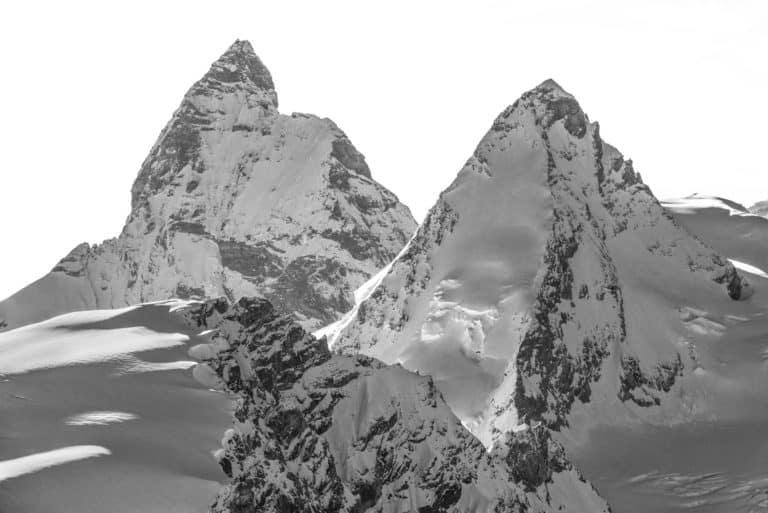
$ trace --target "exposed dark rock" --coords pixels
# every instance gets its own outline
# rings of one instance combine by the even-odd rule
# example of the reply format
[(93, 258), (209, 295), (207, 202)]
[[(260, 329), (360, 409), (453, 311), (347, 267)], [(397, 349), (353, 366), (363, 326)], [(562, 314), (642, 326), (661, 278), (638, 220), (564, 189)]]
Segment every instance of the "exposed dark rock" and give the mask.
[(371, 178), (371, 173), (363, 155), (356, 149), (348, 139), (337, 139), (332, 142), (332, 147), (331, 156), (335, 158), (347, 168), (352, 170), (368, 178)]
[[(490, 453), (455, 418), (430, 379), (361, 355), (349, 356), (331, 355), (323, 340), (318, 341), (262, 298), (243, 298), (219, 316), (220, 302), (191, 306), (181, 314), (197, 327), (215, 328), (219, 353), (206, 362), (220, 378), (225, 388), (237, 396), (236, 425), (225, 437), (220, 465), (231, 481), (220, 492), (211, 510), (217, 513), (246, 512), (359, 513), (380, 511), (434, 513), (459, 513), (458, 504), (472, 504), (473, 497), (486, 496), (487, 508), (481, 511), (545, 513), (566, 505), (553, 505), (548, 486), (556, 486), (555, 473), (573, 470), (560, 447), (541, 426), (508, 437)], [(567, 494), (584, 493), (596, 500), (595, 491), (580, 479), (567, 485)]]
[(205, 236), (210, 236), (203, 225), (199, 223), (182, 221), (176, 221), (171, 225), (171, 229), (174, 231), (198, 235)]
[(523, 484), (527, 491), (534, 490), (543, 484), (551, 481), (553, 474), (567, 469), (571, 467), (566, 458), (564, 450), (560, 444), (553, 440), (549, 431), (542, 424), (511, 435), (505, 441), (507, 452), (506, 461), (515, 482)]
[(270, 72), (254, 52), (250, 42), (242, 40), (237, 40), (230, 47), (212, 66), (206, 77), (223, 82), (240, 82), (249, 81), (259, 88), (266, 90), (274, 90), (274, 86)]
[(560, 97), (555, 99), (548, 104), (548, 108), (551, 112), (550, 125), (559, 120), (563, 119), (566, 130), (572, 135), (581, 138), (586, 134), (586, 118), (577, 101), (572, 98)]
[(260, 281), (268, 277), (278, 277), (283, 271), (283, 261), (278, 252), (268, 243), (246, 244), (248, 243), (232, 240), (217, 240), (222, 262), (224, 266), (243, 275), (246, 279), (252, 278)]
[(334, 260), (317, 256), (304, 256), (290, 262), (280, 275), (273, 287), (274, 292), (267, 296), (283, 311), (289, 312), (296, 309), (329, 323), (336, 319), (337, 312), (349, 310), (352, 306), (353, 298), (340, 290), (331, 295), (322, 291), (324, 283), (333, 283), (341, 281), (347, 270)]
[(205, 290), (199, 287), (193, 287), (182, 283), (178, 283), (176, 290), (176, 297), (183, 299), (202, 299), (206, 297)]
[(69, 276), (76, 277), (84, 276), (87, 268), (85, 267), (90, 251), (90, 246), (86, 243), (82, 243), (77, 246), (50, 271), (53, 272), (61, 272)]
[(658, 392), (669, 392), (678, 377), (682, 377), (684, 368), (682, 360), (678, 353), (677, 359), (667, 362), (661, 362), (657, 365), (655, 373), (648, 375), (641, 370), (638, 358), (630, 355), (624, 356), (621, 361), (621, 386), (619, 392), (619, 398), (623, 401), (630, 400), (640, 406), (647, 407), (662, 404)]

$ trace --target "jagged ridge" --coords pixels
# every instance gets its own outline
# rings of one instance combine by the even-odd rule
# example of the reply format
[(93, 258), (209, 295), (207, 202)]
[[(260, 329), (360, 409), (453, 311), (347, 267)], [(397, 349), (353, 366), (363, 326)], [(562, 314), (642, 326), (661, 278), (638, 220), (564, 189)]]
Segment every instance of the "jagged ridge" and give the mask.
[(332, 512), (490, 512), (609, 511), (605, 503), (567, 460), (562, 448), (542, 426), (510, 435), (491, 454), (463, 427), (444, 402), (431, 379), (362, 355), (349, 356), (331, 355), (324, 340), (315, 339), (289, 318), (278, 314), (266, 300), (243, 298), (230, 308), (221, 300), (194, 307), (183, 313), (192, 326), (217, 329), (211, 344), (193, 351), (207, 357), (207, 364), (196, 369), (197, 376), (207, 385), (215, 381), (238, 398), (234, 427), (225, 434), (219, 462), (232, 480), (222, 491), (211, 510), (219, 512), (323, 511)]
[(658, 406), (685, 373), (696, 368), (685, 330), (674, 307), (655, 311), (665, 304), (690, 300), (683, 297), (651, 298), (645, 288), (664, 294), (665, 283), (678, 279), (702, 291), (702, 297), (724, 293), (734, 299), (749, 296), (747, 284), (728, 261), (685, 231), (666, 213), (628, 159), (601, 139), (598, 123), (591, 123), (575, 99), (553, 81), (545, 81), (502, 112), (452, 184), (442, 194), (411, 243), (333, 344), (345, 354), (361, 352), (433, 375), (453, 408), (488, 446), (519, 423), (541, 421), (556, 429), (566, 426), (574, 404), (622, 405), (632, 408)]

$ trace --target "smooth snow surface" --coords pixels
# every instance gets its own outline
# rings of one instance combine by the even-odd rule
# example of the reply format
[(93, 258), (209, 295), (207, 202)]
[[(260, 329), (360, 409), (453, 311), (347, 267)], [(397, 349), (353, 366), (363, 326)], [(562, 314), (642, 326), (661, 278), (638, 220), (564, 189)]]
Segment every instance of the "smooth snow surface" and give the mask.
[[(661, 512), (666, 513), (752, 513), (768, 511), (768, 484), (766, 470), (768, 415), (768, 301), (765, 280), (751, 277), (757, 292), (747, 301), (703, 300), (701, 292), (684, 281), (669, 277), (665, 295), (645, 304), (644, 309), (671, 299), (683, 305), (686, 297), (706, 307), (681, 306), (676, 313), (686, 330), (680, 334), (682, 341), (696, 357), (696, 368), (684, 378), (682, 385), (669, 401), (681, 408), (678, 418), (654, 422), (652, 415), (661, 413), (658, 408), (646, 409), (647, 420), (636, 419), (605, 421), (596, 426), (593, 418), (587, 414), (576, 416), (562, 437), (572, 461), (597, 488), (615, 510), (627, 513)], [(659, 312), (657, 317), (661, 326), (672, 325)]]
[[(9, 375), (27, 372), (38, 369), (82, 364), (108, 360), (132, 353), (180, 345), (189, 340), (189, 336), (179, 333), (159, 333), (143, 326), (131, 326), (116, 328), (107, 328), (109, 320), (135, 310), (131, 307), (118, 310), (97, 310), (67, 314), (45, 321), (6, 332), (0, 333), (0, 374)], [(109, 329), (109, 340), (105, 341), (105, 329)]]
[[(0, 482), (0, 510), (4, 513), (204, 513), (226, 478), (211, 455), (219, 446), (221, 434), (230, 424), (231, 402), (225, 395), (199, 386), (192, 376), (188, 346), (205, 342), (168, 311), (179, 303), (165, 302), (112, 311), (93, 311), (73, 313), (35, 325), (0, 334), (4, 341), (26, 332), (16, 343), (32, 345), (26, 354), (36, 363), (29, 366), (15, 360), (22, 352), (13, 352), (13, 369), (35, 367), (24, 372), (0, 377), (0, 468), (7, 473), (7, 464), (56, 447), (100, 446), (112, 452), (108, 457), (66, 459), (67, 464), (58, 466), (41, 465), (33, 472)], [(100, 356), (83, 360), (78, 341), (89, 347), (88, 354), (93, 356), (96, 347)], [(9, 369), (9, 353), (2, 353), (0, 364)], [(44, 347), (55, 353), (55, 359), (40, 353)]]
[(10, 460), (0, 461), (0, 481), (6, 480), (23, 475), (33, 473), (46, 468), (84, 459), (111, 454), (111, 451), (103, 447), (94, 445), (82, 445), (62, 448), (21, 457)]
[(695, 194), (684, 198), (663, 200), (662, 205), (677, 212), (692, 213), (702, 209), (720, 209), (726, 212), (730, 215), (741, 216), (756, 216), (749, 212), (744, 206), (720, 197)]

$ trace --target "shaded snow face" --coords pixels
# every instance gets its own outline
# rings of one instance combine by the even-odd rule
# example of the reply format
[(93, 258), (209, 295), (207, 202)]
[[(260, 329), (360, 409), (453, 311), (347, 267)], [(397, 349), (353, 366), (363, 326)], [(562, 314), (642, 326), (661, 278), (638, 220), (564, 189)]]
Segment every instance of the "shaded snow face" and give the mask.
[(336, 320), (354, 304), (353, 291), (396, 256), (416, 228), (412, 215), (396, 196), (373, 180), (364, 157), (332, 121), (305, 114), (280, 115), (271, 76), (247, 42), (238, 41), (213, 64), (210, 71), (189, 90), (146, 158), (132, 187), (132, 209), (120, 236), (97, 246), (79, 245), (46, 276), (0, 303), (0, 318), (11, 328), (77, 309), (108, 308), (171, 298), (265, 295), (284, 311), (295, 314), (306, 327), (316, 328)]
[(451, 408), (487, 446), (524, 422), (541, 421), (560, 430), (568, 425), (571, 411), (597, 419), (644, 417), (669, 418), (691, 411), (674, 398), (667, 408), (668, 392), (697, 367), (690, 348), (696, 337), (681, 321), (677, 308), (696, 305), (701, 297), (727, 302), (748, 296), (748, 287), (728, 260), (709, 249), (671, 220), (627, 159), (600, 138), (598, 124), (590, 123), (574, 98), (550, 81), (524, 95), (498, 117), (452, 185), (444, 191), (408, 246), (341, 329), (331, 330), (333, 347), (345, 354), (360, 352), (433, 376)]
[(165, 302), (108, 311), (73, 312), (51, 320), (0, 334), (0, 398), (0, 432), (0, 512), (45, 511), (80, 513), (84, 511), (202, 513), (207, 511), (224, 477), (212, 456), (233, 409), (229, 398), (200, 386), (193, 378), (188, 353), (189, 346), (203, 342), (192, 329), (180, 322), (172, 311), (186, 302)]
[[(67, 314), (45, 321), (6, 332), (0, 334), (0, 375), (12, 375), (41, 369), (76, 365), (121, 359), (132, 353), (181, 345), (190, 339), (187, 335), (179, 333), (159, 333), (142, 326), (130, 326), (109, 328), (110, 322), (135, 310), (135, 306), (116, 310), (99, 310)], [(110, 338), (109, 343), (105, 343), (104, 332), (109, 329)]]

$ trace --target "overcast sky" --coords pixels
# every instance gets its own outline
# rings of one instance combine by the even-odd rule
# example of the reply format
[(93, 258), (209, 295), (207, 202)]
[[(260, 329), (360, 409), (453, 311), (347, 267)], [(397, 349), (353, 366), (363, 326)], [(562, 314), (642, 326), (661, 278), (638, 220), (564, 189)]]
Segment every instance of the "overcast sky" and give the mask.
[(419, 220), (457, 173), (497, 114), (524, 92), (551, 76), (576, 97), (591, 119), (601, 122), (601, 136), (629, 157), (660, 199), (698, 192), (723, 196), (748, 204), (768, 197), (765, 153), (768, 117), (768, 8), (768, 1), (707, 0), (430, 2), (403, 1), (297, 2), (286, 1), (210, 2), (38, 2), (27, 0), (0, 6), (0, 96), (2, 100), (0, 210), (0, 298), (43, 275), (79, 241), (97, 242), (118, 234), (129, 211), (130, 186), (146, 154), (188, 88), (236, 38), (249, 40), (274, 77), (282, 112), (309, 112), (334, 119), (366, 157), (375, 178), (395, 192)]

